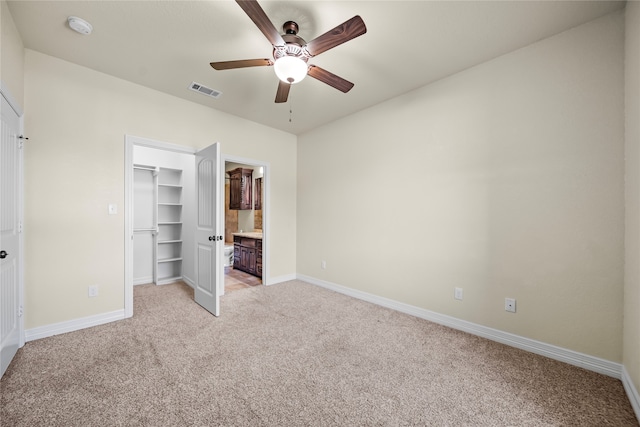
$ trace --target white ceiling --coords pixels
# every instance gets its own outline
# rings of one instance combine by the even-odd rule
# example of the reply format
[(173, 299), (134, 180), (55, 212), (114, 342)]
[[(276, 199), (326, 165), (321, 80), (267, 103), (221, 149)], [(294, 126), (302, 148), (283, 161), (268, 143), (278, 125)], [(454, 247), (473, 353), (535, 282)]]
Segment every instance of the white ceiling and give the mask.
[[(355, 83), (355, 87), (345, 94), (310, 77), (292, 87), (287, 104), (274, 104), (278, 81), (271, 66), (219, 71), (210, 68), (209, 62), (242, 59), (271, 58), (271, 45), (240, 7), (232, 0), (164, 1), (6, 1), (25, 47), (294, 134), (299, 134), (578, 25), (624, 7), (624, 1), (273, 1), (259, 3), (279, 31), (286, 20), (294, 20), (299, 24), (301, 37), (309, 41), (355, 15), (360, 15), (367, 26), (366, 34), (315, 57), (309, 61)], [(66, 23), (69, 15), (81, 17), (93, 25), (94, 31), (89, 37), (74, 33)], [(224, 93), (218, 100), (187, 90), (192, 80)]]

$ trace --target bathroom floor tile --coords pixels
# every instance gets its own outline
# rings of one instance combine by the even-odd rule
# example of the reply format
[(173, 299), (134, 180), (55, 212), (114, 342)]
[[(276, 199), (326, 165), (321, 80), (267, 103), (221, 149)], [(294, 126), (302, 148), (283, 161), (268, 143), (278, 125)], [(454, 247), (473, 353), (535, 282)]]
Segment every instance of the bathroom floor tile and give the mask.
[(225, 293), (241, 289), (245, 289), (254, 286), (262, 285), (262, 280), (259, 278), (241, 271), (235, 270), (231, 267), (225, 267), (225, 274), (224, 278), (225, 282)]

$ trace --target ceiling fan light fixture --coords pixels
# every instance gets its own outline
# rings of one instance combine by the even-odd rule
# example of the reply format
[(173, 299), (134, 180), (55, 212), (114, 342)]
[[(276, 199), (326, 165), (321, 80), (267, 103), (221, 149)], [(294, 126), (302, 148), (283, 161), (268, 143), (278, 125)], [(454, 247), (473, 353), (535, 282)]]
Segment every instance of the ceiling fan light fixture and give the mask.
[(297, 83), (303, 80), (306, 75), (307, 75), (308, 67), (305, 61), (299, 57), (291, 56), (284, 56), (277, 59), (274, 64), (274, 69), (277, 76), (280, 80), (286, 83), (293, 84)]

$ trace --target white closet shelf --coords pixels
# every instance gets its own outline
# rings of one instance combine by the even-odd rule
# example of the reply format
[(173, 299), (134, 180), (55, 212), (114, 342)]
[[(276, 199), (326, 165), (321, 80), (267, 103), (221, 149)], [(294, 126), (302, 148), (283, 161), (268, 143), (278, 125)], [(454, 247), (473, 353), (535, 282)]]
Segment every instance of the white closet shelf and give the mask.
[(133, 168), (133, 169), (149, 171), (154, 172), (158, 171), (156, 170), (157, 168), (153, 166), (134, 165)]
[(177, 276), (173, 277), (164, 277), (158, 278), (158, 285), (169, 284), (177, 281), (182, 280), (182, 276)]
[(182, 261), (182, 258), (180, 257), (178, 257), (176, 258), (158, 259), (157, 262), (160, 263), (167, 263), (171, 262)]
[(159, 236), (156, 240), (156, 283), (163, 284), (173, 282), (182, 278), (182, 223), (181, 219), (182, 213), (182, 170), (159, 167), (157, 183), (157, 197), (156, 201), (157, 207), (157, 224), (160, 231)]

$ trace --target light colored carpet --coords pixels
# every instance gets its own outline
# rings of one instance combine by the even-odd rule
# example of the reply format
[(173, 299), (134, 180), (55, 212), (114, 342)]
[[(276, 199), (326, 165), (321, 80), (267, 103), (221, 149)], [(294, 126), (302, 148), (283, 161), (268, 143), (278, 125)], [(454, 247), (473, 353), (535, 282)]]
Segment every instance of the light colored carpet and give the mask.
[(19, 352), (0, 382), (0, 426), (414, 426), (638, 426), (637, 420), (618, 380), (535, 355), (297, 281), (266, 287), (261, 286), (225, 294), (221, 302), (222, 317), (214, 318), (192, 301), (193, 291), (184, 284), (159, 286), (147, 285), (135, 287), (135, 315), (131, 319), (27, 343)]

